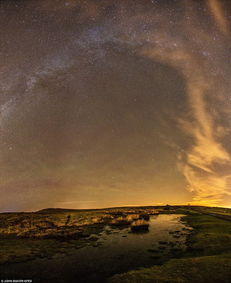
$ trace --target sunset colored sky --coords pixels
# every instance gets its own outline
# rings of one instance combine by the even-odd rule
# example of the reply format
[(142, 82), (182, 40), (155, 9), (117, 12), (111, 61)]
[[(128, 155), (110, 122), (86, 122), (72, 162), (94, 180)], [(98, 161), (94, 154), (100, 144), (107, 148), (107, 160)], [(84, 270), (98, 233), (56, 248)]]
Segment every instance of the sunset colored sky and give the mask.
[(51, 207), (76, 208), (95, 208), (132, 205), (193, 204), (231, 206), (231, 43), (230, 29), (231, 9), (230, 0), (208, 0), (202, 1), (178, 0), (22, 0), (0, 1), (0, 180), (0, 211), (28, 211)]

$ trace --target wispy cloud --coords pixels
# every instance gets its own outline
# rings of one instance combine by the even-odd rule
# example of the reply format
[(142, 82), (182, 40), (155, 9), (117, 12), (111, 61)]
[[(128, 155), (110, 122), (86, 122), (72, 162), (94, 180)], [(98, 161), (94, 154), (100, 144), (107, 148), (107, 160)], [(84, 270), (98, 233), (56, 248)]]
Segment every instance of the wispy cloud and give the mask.
[[(186, 179), (188, 184), (187, 189), (194, 194), (192, 203), (209, 204), (218, 204), (224, 196), (230, 193), (227, 187), (227, 182), (228, 176), (221, 175), (217, 167), (230, 164), (230, 155), (221, 143), (221, 138), (227, 130), (219, 131), (220, 126), (209, 107), (208, 97), (216, 95), (222, 99), (223, 93), (216, 89), (217, 93), (215, 95), (213, 89), (219, 82), (215, 79), (211, 80), (208, 75), (210, 68), (202, 60), (198, 54), (196, 56), (188, 47), (188, 45), (184, 44), (177, 48), (170, 48), (171, 44), (171, 37), (167, 37), (165, 41), (170, 43), (160, 48), (153, 41), (153, 46), (143, 49), (142, 54), (154, 60), (158, 60), (171, 65), (181, 72), (185, 79), (187, 88), (186, 89), (188, 98), (188, 102), (192, 111), (192, 119), (176, 118), (183, 132), (192, 137), (192, 146), (184, 150), (184, 157), (179, 160), (180, 165), (179, 167)], [(159, 38), (163, 40), (163, 34)], [(159, 36), (155, 34), (156, 39)]]
[(221, 1), (215, 0), (208, 0), (207, 3), (212, 15), (214, 18), (216, 22), (218, 27), (223, 34), (227, 35), (229, 32), (228, 22), (226, 17), (225, 16), (224, 10), (223, 10)]

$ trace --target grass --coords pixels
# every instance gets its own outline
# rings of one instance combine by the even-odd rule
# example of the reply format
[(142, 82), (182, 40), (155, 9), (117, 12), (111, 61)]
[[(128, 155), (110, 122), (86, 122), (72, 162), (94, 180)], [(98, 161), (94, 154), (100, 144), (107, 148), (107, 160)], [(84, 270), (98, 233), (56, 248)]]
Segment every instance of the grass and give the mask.
[(208, 256), (189, 258), (178, 259), (174, 259), (169, 261), (165, 264), (161, 266), (154, 266), (150, 268), (146, 268), (135, 271), (131, 271), (127, 273), (115, 276), (108, 282), (113, 283), (131, 283), (168, 282), (190, 283), (195, 282), (195, 283), (210, 282), (219, 283), (217, 282), (229, 283), (231, 276), (231, 254), (227, 254), (220, 256)]
[(188, 237), (188, 249), (186, 253), (182, 255), (182, 258), (176, 259), (172, 259), (162, 265), (132, 271), (122, 274), (116, 275), (109, 280), (110, 283), (128, 283), (169, 282), (200, 283), (204, 282), (215, 283), (222, 282), (227, 283), (231, 282), (231, 222), (224, 220), (192, 210), (188, 209), (183, 212), (181, 208), (181, 213), (185, 213), (188, 215), (182, 218), (187, 224), (194, 228), (194, 232)]
[[(67, 211), (57, 210), (45, 211), (38, 213), (24, 213), (0, 214), (0, 258), (0, 264), (13, 263), (22, 262), (39, 258), (49, 258), (58, 253), (70, 254), (75, 249), (85, 245), (89, 236), (93, 234), (97, 234), (101, 232), (102, 226), (116, 218), (120, 219), (121, 215), (129, 213), (141, 213), (145, 212), (147, 208), (114, 208), (112, 209), (81, 211)], [(188, 246), (188, 250), (183, 254), (177, 256), (181, 258), (172, 258), (161, 265), (156, 265), (150, 268), (146, 268), (135, 270), (122, 274), (115, 275), (108, 281), (113, 283), (140, 282), (182, 282), (187, 283), (214, 282), (218, 283), (223, 282), (231, 282), (231, 222), (207, 214), (214, 213), (221, 215), (231, 215), (230, 210), (231, 209), (194, 207), (167, 207), (167, 209), (160, 209), (161, 213), (174, 213), (187, 215), (181, 219), (194, 229), (187, 242)], [(83, 229), (82, 236), (74, 239), (64, 238), (62, 240), (55, 238), (48, 239), (39, 237), (44, 229), (48, 231), (59, 231), (60, 227), (69, 231), (68, 229), (74, 227)], [(32, 237), (25, 238), (17, 236), (25, 232), (31, 233)]]
[(194, 215), (189, 215), (184, 218), (188, 224), (194, 228), (196, 233), (189, 238), (189, 250), (191, 255), (213, 255), (217, 254), (226, 253), (227, 251), (231, 252), (231, 222), (217, 218), (212, 216), (200, 214), (195, 212)]
[[(48, 209), (32, 213), (4, 213), (0, 214), (0, 264), (23, 262), (39, 258), (49, 258), (58, 253), (65, 253), (67, 254), (75, 249), (83, 246), (92, 242), (92, 236), (89, 240), (90, 235), (96, 235), (102, 232), (104, 225), (114, 222), (119, 225), (121, 217), (129, 212), (145, 212), (147, 208), (110, 208), (112, 209), (90, 210), (76, 210)], [(127, 216), (131, 218), (131, 213)]]
[(57, 253), (65, 253), (67, 254), (73, 250), (85, 245), (86, 243), (84, 239), (71, 240), (65, 241), (60, 241), (52, 239), (20, 239), (11, 237), (13, 238), (4, 238), (6, 239), (1, 238), (0, 241), (1, 250), (0, 255), (0, 264), (12, 263), (23, 262), (34, 259), (39, 258), (50, 258)]
[[(93, 234), (97, 234), (102, 231), (102, 227), (99, 223), (93, 224), (97, 221), (105, 216), (104, 213), (96, 211), (97, 212), (88, 211), (84, 212), (80, 211), (63, 212), (61, 211), (58, 213), (10, 213), (0, 214), (0, 264), (4, 264), (22, 262), (39, 258), (49, 258), (58, 253), (68, 253), (86, 244), (86, 238)], [(57, 237), (57, 232), (60, 226), (65, 231), (69, 229), (69, 225), (65, 225), (67, 218), (70, 214), (71, 223), (70, 228), (74, 230), (83, 227), (81, 237), (76, 237), (72, 238), (68, 237)], [(48, 230), (47, 234), (53, 232), (54, 237), (46, 238), (40, 236), (44, 230), (44, 226)], [(31, 237), (24, 237), (20, 235), (25, 235), (28, 233)]]

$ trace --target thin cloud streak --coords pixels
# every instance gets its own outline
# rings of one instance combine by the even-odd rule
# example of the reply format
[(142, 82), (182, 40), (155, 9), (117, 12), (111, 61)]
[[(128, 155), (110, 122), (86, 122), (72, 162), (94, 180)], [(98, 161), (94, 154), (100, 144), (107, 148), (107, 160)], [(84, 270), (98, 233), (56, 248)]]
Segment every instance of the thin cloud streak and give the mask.
[[(3, 197), (2, 203), (10, 202), (24, 188), (20, 209), (33, 202), (37, 205), (39, 196), (46, 206), (56, 203), (71, 206), (85, 206), (87, 201), (89, 207), (120, 203), (116, 198), (124, 198), (124, 202), (136, 204), (136, 199), (147, 203), (152, 196), (155, 202), (165, 202), (170, 193), (180, 201), (210, 205), (222, 204), (226, 197), (230, 195), (230, 168), (231, 150), (228, 140), (230, 133), (230, 99), (228, 50), (227, 39), (229, 35), (228, 21), (222, 6), (225, 2), (216, 0), (196, 1), (119, 1), (114, 5), (105, 0), (97, 2), (92, 0), (78, 2), (71, 0), (67, 2), (41, 0), (22, 3), (27, 9), (14, 10), (25, 18), (25, 26), (17, 23), (18, 16), (13, 17), (8, 11), (2, 21), (6, 31), (5, 50), (10, 51), (24, 67), (17, 67), (17, 61), (1, 66), (3, 77), (0, 88), (3, 94), (0, 110), (0, 122), (2, 153), (1, 174), (7, 197)], [(57, 184), (39, 182), (41, 176), (53, 180), (57, 175), (65, 180), (57, 185), (57, 199), (47, 202)], [(38, 24), (30, 17), (30, 10), (38, 16)], [(15, 25), (8, 25), (7, 16), (15, 20)], [(29, 39), (16, 50), (12, 47), (20, 45), (24, 37)], [(176, 73), (180, 80), (171, 77), (170, 72)], [(29, 25), (32, 29), (30, 38), (27, 29)], [(16, 29), (15, 40), (10, 37)], [(25, 62), (26, 53), (31, 62)], [(158, 87), (157, 78), (164, 88)], [(158, 65), (162, 70), (158, 78)], [(144, 129), (138, 129), (142, 121)], [(142, 88), (137, 87), (140, 79)], [(17, 180), (22, 180), (20, 187)], [(16, 187), (15, 193), (10, 189)], [(166, 91), (165, 84), (170, 86)], [(34, 54), (31, 50), (39, 50)], [(165, 146), (161, 148), (162, 141)]]
[(208, 0), (208, 6), (210, 10), (212, 15), (214, 18), (217, 25), (220, 30), (224, 35), (228, 35), (229, 33), (228, 21), (227, 20), (225, 16), (224, 11), (221, 4), (221, 1), (215, 0)]
[[(193, 138), (194, 142), (192, 146), (185, 150), (185, 157), (179, 161), (180, 165), (179, 167), (186, 179), (188, 183), (187, 189), (194, 194), (192, 203), (197, 204), (206, 204), (215, 205), (222, 201), (223, 197), (230, 194), (227, 184), (228, 176), (221, 176), (219, 172), (215, 169), (216, 165), (220, 166), (224, 164), (228, 165), (230, 161), (230, 155), (222, 145), (219, 140), (220, 136), (218, 130), (219, 126), (208, 107), (206, 99), (208, 94), (213, 95), (213, 85), (220, 82), (215, 81), (211, 82), (207, 75), (207, 70), (194, 54), (184, 46), (180, 48), (169, 50), (168, 46), (165, 51), (163, 48), (159, 49), (155, 47), (145, 48), (142, 52), (143, 55), (156, 60), (160, 60), (173, 66), (181, 72), (186, 80), (188, 99), (193, 115), (193, 122), (183, 118), (178, 119), (179, 125), (185, 133)], [(222, 93), (215, 93), (219, 96), (222, 96)], [(165, 42), (170, 41), (170, 38)]]

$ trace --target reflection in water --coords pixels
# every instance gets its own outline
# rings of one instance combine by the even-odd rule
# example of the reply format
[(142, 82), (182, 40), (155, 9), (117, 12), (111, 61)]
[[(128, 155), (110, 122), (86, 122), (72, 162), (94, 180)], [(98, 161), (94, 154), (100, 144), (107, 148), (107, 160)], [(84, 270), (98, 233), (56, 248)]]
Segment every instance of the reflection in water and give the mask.
[(149, 224), (148, 220), (150, 219), (146, 220), (142, 219), (137, 219), (139, 220), (134, 221), (131, 226), (131, 231), (135, 233), (146, 232), (150, 231), (149, 230)]
[[(176, 215), (172, 214), (168, 215), (162, 214), (164, 215), (151, 216), (149, 223), (149, 231), (145, 231), (142, 233), (132, 233), (131, 227), (122, 229), (106, 226), (104, 230), (96, 243), (92, 243), (87, 247), (81, 248), (78, 252), (80, 256), (88, 262), (94, 261), (93, 269), (99, 270), (103, 273), (107, 274), (109, 269), (111, 274), (119, 273), (136, 268), (150, 266), (160, 262), (169, 257), (178, 254), (186, 249), (186, 238), (191, 228), (185, 226), (180, 220), (183, 215)], [(89, 281), (93, 280), (93, 276), (88, 276), (92, 278)]]
[[(159, 257), (164, 256), (173, 250), (183, 250), (186, 248), (185, 241), (190, 228), (186, 227), (180, 220), (182, 215), (164, 215), (153, 216), (150, 218), (149, 225), (149, 233), (131, 233), (131, 228), (119, 229), (112, 229), (108, 226), (106, 226), (99, 239), (97, 249), (94, 250), (97, 254), (99, 250), (101, 255), (104, 253), (110, 256), (116, 255), (124, 258), (129, 257), (130, 261), (140, 262), (140, 266), (147, 262), (150, 255), (150, 249), (158, 251)], [(91, 246), (80, 249), (87, 253), (92, 249), (92, 245)], [(126, 259), (124, 263), (126, 265), (128, 264)], [(93, 245), (96, 246), (95, 242)]]
[(37, 282), (79, 282), (92, 282), (103, 282), (112, 275), (141, 267), (146, 267), (160, 263), (164, 260), (186, 249), (186, 237), (190, 230), (181, 220), (182, 215), (166, 214), (163, 215), (151, 216), (149, 222), (149, 231), (145, 233), (132, 233), (131, 228), (113, 228), (107, 225), (100, 234), (91, 236), (84, 247), (77, 249), (67, 249), (68, 252), (56, 254), (51, 258), (38, 259), (28, 262), (9, 265), (5, 270), (7, 274), (4, 275), (9, 278), (16, 274), (18, 277), (21, 273), (25, 278), (35, 278)]

